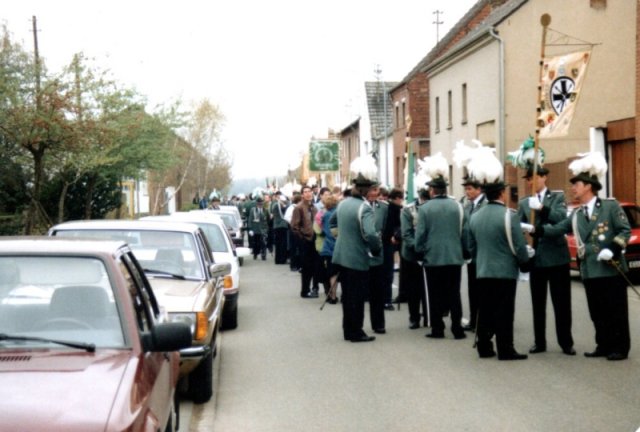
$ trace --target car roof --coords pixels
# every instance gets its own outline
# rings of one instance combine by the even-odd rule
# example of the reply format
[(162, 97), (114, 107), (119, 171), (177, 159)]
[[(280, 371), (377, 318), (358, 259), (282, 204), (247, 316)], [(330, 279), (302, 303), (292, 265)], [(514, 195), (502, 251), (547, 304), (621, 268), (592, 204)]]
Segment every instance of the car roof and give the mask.
[(214, 223), (220, 225), (225, 225), (220, 215), (214, 214), (209, 211), (204, 212), (176, 212), (170, 215), (152, 216), (144, 217), (139, 220), (177, 221), (181, 221), (191, 223)]
[(185, 222), (153, 220), (88, 220), (84, 221), (74, 221), (62, 223), (51, 228), (50, 232), (54, 231), (71, 230), (86, 230), (97, 229), (101, 230), (116, 229), (137, 230), (160, 231), (169, 231), (189, 233), (195, 233), (199, 228), (194, 224)]
[(17, 253), (35, 253), (68, 254), (107, 254), (112, 255), (122, 248), (126, 247), (126, 243), (122, 241), (108, 240), (99, 240), (73, 239), (57, 237), (41, 237), (37, 236), (31, 237), (22, 236), (20, 237), (4, 237), (0, 238), (0, 254)]

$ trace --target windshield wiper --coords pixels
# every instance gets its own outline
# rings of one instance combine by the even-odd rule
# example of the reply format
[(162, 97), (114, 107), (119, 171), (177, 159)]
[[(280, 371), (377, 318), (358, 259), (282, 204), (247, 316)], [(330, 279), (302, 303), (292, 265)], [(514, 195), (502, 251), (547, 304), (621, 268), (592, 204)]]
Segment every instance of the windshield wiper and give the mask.
[(35, 337), (21, 336), (11, 335), (0, 333), (0, 341), (8, 340), (17, 341), (43, 342), (48, 343), (52, 343), (60, 345), (67, 346), (72, 348), (83, 349), (89, 352), (95, 352), (96, 347), (95, 344), (57, 340), (45, 338)]
[(153, 273), (170, 276), (177, 279), (185, 280), (185, 276), (161, 270), (155, 269), (143, 268), (144, 273)]

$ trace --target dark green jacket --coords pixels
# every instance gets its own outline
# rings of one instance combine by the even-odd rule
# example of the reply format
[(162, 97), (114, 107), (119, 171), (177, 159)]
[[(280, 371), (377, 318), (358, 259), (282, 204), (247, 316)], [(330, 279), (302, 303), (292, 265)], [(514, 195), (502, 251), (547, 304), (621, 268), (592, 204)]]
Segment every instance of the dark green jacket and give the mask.
[[(387, 218), (388, 214), (388, 202), (378, 200), (371, 204), (374, 211), (375, 219), (375, 228), (378, 233), (382, 233), (386, 225)], [(381, 253), (376, 256), (371, 256), (369, 262), (371, 267), (382, 265), (384, 262), (384, 255), (385, 254)]]
[(463, 252), (466, 259), (473, 259), (472, 255), (470, 251), (470, 241), (469, 224), (470, 218), (474, 215), (483, 207), (489, 202), (486, 197), (483, 193), (477, 203), (472, 207), (472, 201), (465, 200), (464, 208), (464, 223), (462, 236), (463, 238), (463, 244), (464, 248)]
[[(266, 209), (262, 209), (257, 206), (253, 206), (249, 211), (247, 222), (247, 226), (248, 230), (252, 231), (256, 234), (260, 234), (263, 235), (267, 234), (268, 228), (268, 213)], [(260, 212), (259, 210), (263, 210)]]
[(461, 205), (452, 198), (445, 196), (438, 196), (428, 201), (419, 208), (415, 237), (415, 248), (425, 267), (453, 265), (460, 265), (464, 264), (462, 241), (462, 230), (464, 222), (464, 215)]
[[(476, 265), (477, 278), (517, 279), (519, 274), (519, 266), (528, 262), (529, 258), (527, 252), (525, 239), (520, 226), (520, 222), (516, 212), (506, 208), (502, 203), (492, 201), (475, 213), (469, 223), (470, 241), (471, 249)], [(507, 225), (505, 215), (508, 211), (511, 237), (514, 251), (510, 248), (507, 232)]]
[(623, 209), (615, 199), (604, 199), (597, 198), (591, 217), (587, 220), (582, 207), (577, 208), (571, 215), (563, 221), (555, 225), (544, 225), (544, 238), (561, 236), (573, 232), (574, 217), (577, 228), (576, 239), (577, 246), (581, 241), (584, 245), (584, 252), (578, 254), (582, 279), (617, 276), (618, 272), (610, 262), (596, 260), (601, 249), (607, 248), (614, 252), (614, 259), (620, 263), (621, 269), (627, 272), (627, 265), (622, 252), (629, 240), (631, 233), (630, 224)]
[(400, 254), (406, 261), (417, 262), (421, 257), (415, 250), (415, 228), (417, 224), (418, 216), (418, 212), (420, 204), (416, 201), (407, 205), (402, 209), (400, 218), (401, 220), (401, 235), (402, 237)]
[(338, 233), (332, 261), (335, 264), (354, 270), (365, 271), (369, 269), (370, 265), (369, 260), (371, 255), (381, 255), (382, 242), (380, 234), (375, 227), (375, 216), (372, 207), (360, 197), (351, 196), (340, 202), (335, 213)]
[(273, 218), (273, 228), (276, 229), (283, 228), (287, 228), (290, 226), (284, 218), (284, 215), (286, 211), (287, 205), (283, 202), (278, 199), (271, 203), (271, 214)]

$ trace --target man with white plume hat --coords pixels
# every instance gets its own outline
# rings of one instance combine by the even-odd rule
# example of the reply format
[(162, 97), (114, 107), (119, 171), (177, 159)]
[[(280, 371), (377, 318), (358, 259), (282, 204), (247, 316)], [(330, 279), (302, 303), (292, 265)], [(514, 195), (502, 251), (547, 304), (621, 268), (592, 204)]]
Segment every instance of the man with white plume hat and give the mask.
[(523, 270), (535, 251), (526, 244), (519, 222), (517, 214), (505, 206), (507, 194), (503, 179), (503, 166), (488, 147), (485, 151), (477, 153), (467, 166), (469, 174), (479, 182), (489, 202), (469, 220), (469, 246), (471, 255), (475, 258), (478, 283), (481, 291), (476, 332), (478, 353), (481, 358), (495, 357), (492, 338), (495, 333), (498, 360), (525, 360), (528, 355), (520, 354), (513, 347), (513, 329), (516, 289), (519, 270)]
[(369, 336), (363, 331), (364, 317), (364, 305), (369, 283), (370, 256), (377, 256), (381, 254), (382, 245), (380, 232), (376, 231), (374, 211), (365, 199), (369, 189), (377, 183), (377, 166), (371, 156), (362, 156), (354, 160), (350, 166), (353, 186), (351, 196), (341, 201), (337, 208), (334, 219), (337, 229), (336, 241), (332, 261), (338, 268), (342, 291), (343, 329), (344, 339), (353, 342), (366, 342), (373, 341), (375, 337)]
[(629, 222), (622, 208), (615, 199), (600, 199), (597, 194), (602, 187), (600, 180), (606, 173), (608, 164), (600, 152), (591, 152), (572, 162), (569, 167), (573, 174), (570, 180), (574, 197), (581, 205), (564, 221), (555, 225), (546, 224), (541, 226), (536, 226), (533, 235), (544, 238), (562, 236), (573, 231), (578, 249), (578, 260), (581, 276), (585, 289), (590, 315), (594, 324), (596, 347), (594, 351), (585, 353), (585, 357), (605, 357), (609, 360), (623, 360), (627, 358), (630, 347), (630, 340), (626, 283), (621, 273), (628, 271), (623, 251), (627, 244), (631, 234)]
[[(545, 352), (547, 348), (546, 335), (547, 292), (549, 292), (554, 311), (557, 341), (565, 355), (576, 355), (571, 329), (572, 322), (571, 299), (570, 258), (567, 242), (563, 236), (553, 238), (534, 238), (532, 245), (536, 252), (531, 268), (529, 279), (532, 303), (534, 338), (534, 344), (528, 351), (532, 354)], [(530, 189), (530, 196), (519, 200), (518, 213), (524, 231), (530, 231), (533, 223), (546, 224), (557, 224), (567, 219), (567, 209), (564, 192), (560, 190), (551, 191), (546, 186), (549, 170), (543, 167), (544, 153), (542, 149), (538, 149), (538, 161), (534, 164), (533, 138), (529, 137), (521, 146), (519, 150), (511, 153), (509, 158), (515, 167), (526, 169), (524, 176)], [(537, 175), (534, 176), (534, 165)]]
[(464, 213), (461, 205), (446, 194), (449, 165), (446, 159), (439, 153), (433, 156), (424, 158), (423, 164), (426, 174), (432, 178), (427, 184), (430, 188), (431, 199), (419, 208), (415, 236), (415, 248), (425, 268), (428, 288), (428, 301), (430, 310), (431, 330), (427, 337), (439, 339), (444, 337), (444, 327), (443, 314), (448, 309), (451, 314), (451, 330), (455, 339), (462, 339), (466, 337), (461, 325), (462, 311), (460, 292), (461, 268), (464, 263), (462, 245), (462, 230), (464, 219)]

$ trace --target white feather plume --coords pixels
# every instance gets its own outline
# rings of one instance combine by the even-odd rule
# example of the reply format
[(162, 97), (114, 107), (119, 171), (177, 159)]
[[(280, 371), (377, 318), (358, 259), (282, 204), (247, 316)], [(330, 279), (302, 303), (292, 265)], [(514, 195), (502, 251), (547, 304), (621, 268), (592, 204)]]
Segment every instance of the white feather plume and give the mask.
[(602, 177), (606, 174), (608, 167), (607, 163), (602, 154), (596, 151), (597, 152), (581, 153), (577, 155), (581, 158), (577, 159), (570, 163), (569, 168), (575, 176), (581, 173), (588, 172), (592, 176)]
[(503, 178), (503, 173), (504, 169), (502, 164), (495, 155), (495, 149), (490, 147), (481, 147), (475, 151), (473, 159), (468, 163), (467, 168), (469, 174), (472, 178), (481, 183), (495, 183), (501, 181)]
[(474, 156), (475, 152), (479, 149), (483, 147), (483, 145), (481, 141), (474, 139), (471, 140), (471, 145), (466, 145), (463, 139), (456, 142), (455, 147), (453, 151), (453, 160), (456, 164), (458, 168), (462, 168), (467, 167), (468, 164)]
[(252, 195), (253, 199), (262, 198), (264, 197), (264, 192), (262, 188), (258, 187), (257, 187), (253, 190)]
[(291, 197), (293, 194), (293, 184), (290, 182), (288, 182), (280, 188), (280, 192), (283, 193), (281, 194), (287, 197)]
[(432, 179), (420, 170), (414, 175), (413, 183), (414, 185), (414, 194), (417, 194), (419, 190), (423, 189), (427, 189), (429, 188), (427, 184), (425, 184), (431, 180)]
[(449, 169), (449, 165), (445, 157), (439, 152), (432, 156), (428, 156), (424, 158), (421, 164), (420, 164), (425, 174), (433, 179), (438, 177), (442, 177), (445, 181), (448, 180)]
[(375, 159), (370, 155), (366, 155), (358, 157), (351, 162), (350, 166), (350, 170), (352, 179), (355, 179), (360, 174), (365, 178), (372, 181), (376, 181), (378, 176), (378, 168), (376, 164)]
[(307, 186), (312, 187), (316, 186), (317, 184), (317, 180), (315, 176), (310, 176), (307, 182)]

